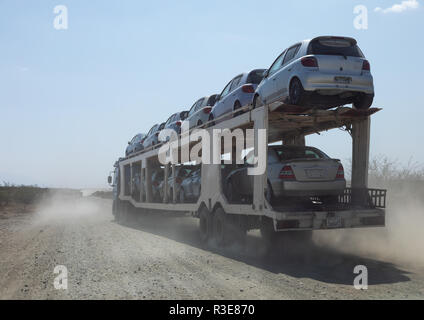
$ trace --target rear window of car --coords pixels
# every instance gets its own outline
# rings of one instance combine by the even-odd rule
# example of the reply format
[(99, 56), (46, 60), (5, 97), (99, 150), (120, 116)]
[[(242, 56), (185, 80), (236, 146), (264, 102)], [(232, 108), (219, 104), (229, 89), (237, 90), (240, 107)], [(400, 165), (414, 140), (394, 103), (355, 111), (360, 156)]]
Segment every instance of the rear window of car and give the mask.
[(262, 80), (264, 76), (265, 69), (257, 69), (259, 70), (254, 70), (250, 72), (247, 78), (246, 83), (257, 84), (259, 84)]
[(310, 42), (308, 49), (308, 54), (321, 55), (338, 55), (356, 57), (364, 57), (363, 54), (357, 45), (353, 44), (349, 41), (345, 39), (317, 39)]
[(214, 95), (210, 96), (208, 100), (206, 105), (209, 106), (214, 106), (216, 102), (217, 95)]
[(285, 161), (299, 159), (328, 159), (328, 156), (322, 152), (317, 149), (311, 148), (290, 148), (285, 148), (277, 149), (275, 150), (280, 160), (281, 161)]

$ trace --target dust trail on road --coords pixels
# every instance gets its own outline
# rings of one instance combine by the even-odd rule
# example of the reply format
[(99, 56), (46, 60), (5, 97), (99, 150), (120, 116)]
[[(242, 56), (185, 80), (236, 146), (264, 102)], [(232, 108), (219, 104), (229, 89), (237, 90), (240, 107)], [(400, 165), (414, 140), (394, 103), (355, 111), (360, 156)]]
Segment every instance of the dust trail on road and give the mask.
[(380, 228), (353, 229), (347, 230), (319, 231), (315, 233), (315, 240), (318, 245), (327, 246), (344, 252), (365, 255), (374, 258), (388, 260), (404, 264), (414, 267), (424, 267), (424, 192), (422, 192), (422, 186), (417, 188), (406, 182), (401, 188), (397, 185), (388, 185), (388, 206), (386, 212), (386, 228)]
[(81, 198), (74, 198), (58, 194), (41, 202), (37, 207), (37, 209), (32, 218), (32, 222), (36, 225), (51, 224), (55, 224), (67, 222), (76, 222), (82, 219), (94, 219), (102, 215), (109, 214), (105, 212), (105, 208), (102, 202), (97, 202), (85, 197)]

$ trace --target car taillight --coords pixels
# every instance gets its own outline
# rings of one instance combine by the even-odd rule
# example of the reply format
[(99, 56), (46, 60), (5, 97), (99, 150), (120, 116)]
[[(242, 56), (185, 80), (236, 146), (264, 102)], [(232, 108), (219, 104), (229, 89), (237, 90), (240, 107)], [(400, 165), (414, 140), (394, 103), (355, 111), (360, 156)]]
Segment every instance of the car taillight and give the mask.
[(203, 111), (205, 114), (209, 114), (211, 112), (212, 108), (213, 107), (205, 107), (204, 109), (203, 107)]
[(342, 165), (339, 165), (336, 176), (336, 179), (344, 179), (344, 169)]
[(363, 63), (362, 70), (365, 71), (370, 71), (370, 64), (368, 60), (364, 60)]
[(314, 57), (305, 57), (301, 59), (301, 61), (302, 65), (306, 67), (318, 67), (318, 63), (316, 58)]
[(291, 166), (284, 166), (280, 172), (279, 178), (281, 179), (290, 180), (294, 180), (296, 179), (295, 175)]
[(181, 125), (181, 121), (177, 121), (176, 124), (179, 128)]
[(248, 84), (242, 86), (242, 91), (246, 93), (254, 93), (255, 91), (254, 87), (252, 85)]
[(159, 182), (158, 181), (154, 181), (152, 182), (153, 186), (157, 187), (159, 184)]

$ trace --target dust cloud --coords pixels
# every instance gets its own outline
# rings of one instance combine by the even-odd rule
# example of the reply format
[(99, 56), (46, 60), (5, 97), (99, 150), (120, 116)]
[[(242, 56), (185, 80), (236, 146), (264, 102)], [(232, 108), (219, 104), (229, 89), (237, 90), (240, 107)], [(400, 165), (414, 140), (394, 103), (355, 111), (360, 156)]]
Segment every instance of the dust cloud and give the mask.
[(317, 245), (322, 246), (330, 247), (343, 252), (362, 255), (381, 260), (404, 264), (410, 267), (424, 267), (424, 185), (422, 181), (402, 181), (389, 183), (386, 187), (388, 191), (387, 197), (386, 224), (386, 228), (372, 228), (358, 229), (317, 231), (314, 235), (314, 239)]
[(33, 222), (36, 224), (56, 224), (78, 222), (82, 220), (98, 220), (99, 216), (111, 215), (111, 210), (109, 202), (99, 199), (91, 197), (85, 197), (65, 195), (58, 193), (45, 199), (38, 204), (37, 209), (33, 217)]

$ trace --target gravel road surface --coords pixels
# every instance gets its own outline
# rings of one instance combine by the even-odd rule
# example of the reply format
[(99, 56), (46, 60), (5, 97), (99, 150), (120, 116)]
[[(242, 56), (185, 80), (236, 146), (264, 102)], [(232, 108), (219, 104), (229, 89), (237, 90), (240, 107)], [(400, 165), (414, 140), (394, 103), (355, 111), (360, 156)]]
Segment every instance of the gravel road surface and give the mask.
[[(249, 233), (245, 248), (235, 247), (223, 250), (203, 248), (199, 240), (197, 220), (193, 218), (146, 218), (136, 224), (129, 226), (120, 225), (113, 220), (110, 200), (87, 197), (79, 199), (57, 200), (45, 205), (33, 214), (0, 214), (0, 299), (7, 299), (327, 299), (424, 299), (424, 268), (414, 268), (348, 253), (315, 244), (297, 248), (286, 254), (267, 254), (258, 233)], [(355, 275), (353, 271), (356, 265), (365, 265), (368, 269), (368, 290), (356, 290), (353, 286)], [(64, 290), (54, 288), (54, 268), (60, 264), (67, 268), (68, 288)]]

